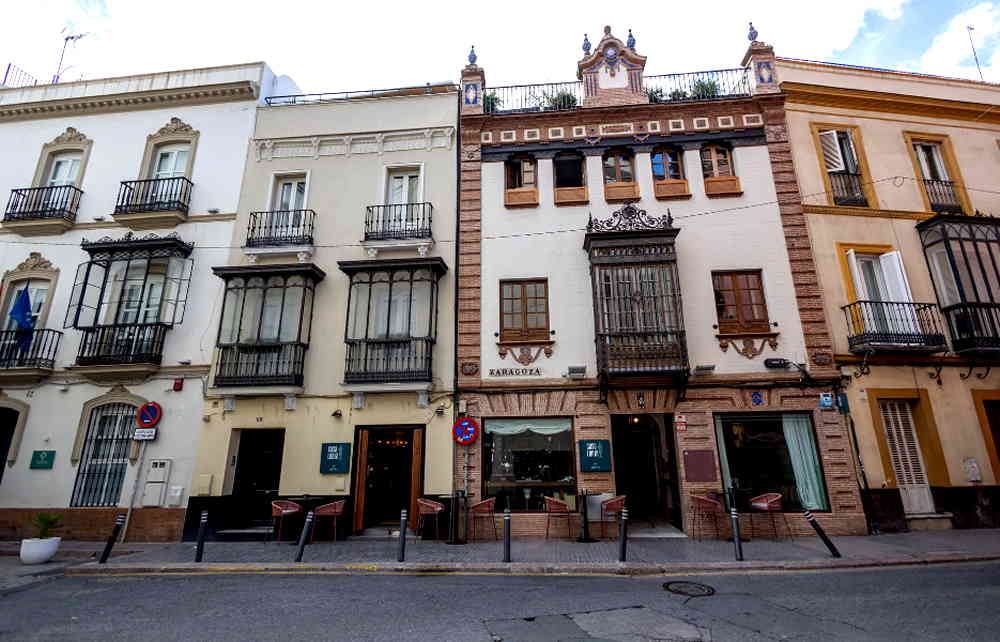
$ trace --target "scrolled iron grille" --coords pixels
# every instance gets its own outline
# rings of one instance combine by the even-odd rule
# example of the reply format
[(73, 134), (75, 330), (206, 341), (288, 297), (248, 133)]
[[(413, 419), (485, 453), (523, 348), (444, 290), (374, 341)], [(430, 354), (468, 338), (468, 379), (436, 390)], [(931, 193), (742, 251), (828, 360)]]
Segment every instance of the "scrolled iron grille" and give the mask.
[(941, 213), (950, 213), (959, 214), (963, 213), (962, 206), (957, 194), (954, 181), (924, 179), (923, 181), (932, 210)]
[(72, 185), (16, 189), (12, 190), (5, 213), (4, 219), (9, 221), (59, 218), (71, 221), (75, 219), (80, 200), (83, 194), (81, 190)]
[(284, 210), (251, 212), (248, 227), (246, 247), (273, 247), (303, 245), (312, 245), (314, 238), (313, 234), (315, 214), (314, 210), (302, 209), (296, 210)]
[(220, 346), (218, 365), (215, 381), (217, 385), (302, 385), (304, 361), (307, 345), (300, 343), (268, 345), (230, 345)]
[(166, 211), (179, 211), (187, 214), (193, 183), (185, 177), (172, 177), (174, 178), (151, 179), (121, 182), (115, 213), (127, 214)]
[(879, 348), (890, 349), (932, 349), (936, 351), (944, 350), (947, 346), (938, 306), (932, 303), (859, 301), (842, 307), (849, 329), (848, 342), (851, 349)]
[(957, 352), (984, 350), (992, 351), (1000, 350), (1000, 304), (992, 303), (962, 303), (945, 307), (941, 310), (947, 321), (952, 336), (953, 350)]
[(117, 325), (83, 329), (77, 359), (77, 365), (100, 365), (141, 363), (150, 364), (161, 364), (163, 345), (169, 325), (156, 323), (152, 324)]
[(431, 203), (411, 203), (409, 204), (397, 204), (368, 206), (366, 211), (365, 232), (365, 240), (394, 240), (432, 238), (432, 219), (433, 207)]
[(432, 366), (432, 353), (434, 340), (429, 338), (409, 338), (407, 339), (385, 339), (347, 340), (345, 382), (352, 383), (398, 381), (430, 381)]
[(91, 411), (78, 467), (71, 505), (77, 507), (117, 506), (119, 500), (128, 465), (128, 457), (136, 425), (135, 420), (136, 407), (124, 402), (99, 406)]
[(837, 172), (830, 172), (829, 176), (834, 203), (837, 205), (867, 207), (868, 205), (866, 196), (863, 189), (862, 177), (859, 173)]
[(62, 332), (46, 329), (37, 330), (13, 330), (0, 332), (0, 368), (31, 368), (52, 369), (62, 336)]

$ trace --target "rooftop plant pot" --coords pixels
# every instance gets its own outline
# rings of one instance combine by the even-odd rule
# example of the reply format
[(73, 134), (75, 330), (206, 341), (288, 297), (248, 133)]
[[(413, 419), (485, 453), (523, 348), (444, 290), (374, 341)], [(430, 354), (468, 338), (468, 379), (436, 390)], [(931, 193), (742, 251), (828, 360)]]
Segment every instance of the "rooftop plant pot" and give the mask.
[(57, 552), (61, 542), (61, 537), (51, 537), (49, 538), (29, 538), (21, 540), (20, 553), (20, 559), (21, 563), (27, 565), (42, 564), (47, 562), (52, 559)]

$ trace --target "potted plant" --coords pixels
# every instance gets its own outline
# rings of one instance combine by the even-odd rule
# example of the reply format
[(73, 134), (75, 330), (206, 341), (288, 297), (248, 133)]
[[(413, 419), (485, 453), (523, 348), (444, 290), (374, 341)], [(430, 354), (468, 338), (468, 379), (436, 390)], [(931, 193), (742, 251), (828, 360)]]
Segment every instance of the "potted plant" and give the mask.
[(484, 113), (492, 113), (497, 111), (502, 106), (503, 102), (495, 92), (488, 92), (483, 95), (483, 103)]
[(715, 80), (699, 79), (692, 84), (691, 97), (697, 99), (708, 99), (717, 97), (720, 93), (720, 89), (718, 84)]
[(646, 93), (650, 103), (654, 103), (653, 104), (665, 102), (665, 97), (663, 88), (647, 88)]
[(669, 93), (669, 100), (685, 100), (689, 97), (687, 91), (679, 89), (675, 89)]
[(20, 549), (20, 561), (26, 565), (47, 563), (57, 552), (62, 538), (51, 536), (52, 531), (59, 527), (63, 517), (59, 514), (45, 513), (39, 513), (30, 521), (37, 533), (37, 537), (22, 539)]
[(544, 110), (554, 110), (571, 109), (576, 107), (578, 103), (576, 95), (572, 92), (568, 90), (561, 90), (551, 93), (547, 93), (543, 94)]

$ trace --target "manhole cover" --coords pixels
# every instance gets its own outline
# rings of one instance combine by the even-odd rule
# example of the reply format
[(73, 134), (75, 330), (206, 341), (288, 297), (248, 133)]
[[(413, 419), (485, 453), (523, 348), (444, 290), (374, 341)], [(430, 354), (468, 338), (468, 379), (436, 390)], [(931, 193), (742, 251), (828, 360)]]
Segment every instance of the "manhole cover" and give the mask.
[(715, 595), (715, 589), (707, 585), (693, 582), (681, 581), (667, 582), (663, 584), (663, 588), (667, 591), (676, 594), (688, 597), (703, 597)]

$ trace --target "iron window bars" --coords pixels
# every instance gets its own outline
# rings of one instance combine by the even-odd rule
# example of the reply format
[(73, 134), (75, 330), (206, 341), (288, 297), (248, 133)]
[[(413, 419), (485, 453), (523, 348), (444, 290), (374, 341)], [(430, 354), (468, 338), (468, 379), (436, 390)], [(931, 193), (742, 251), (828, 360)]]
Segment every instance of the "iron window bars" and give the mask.
[(64, 219), (70, 221), (75, 220), (79, 204), (84, 192), (72, 184), (55, 186), (16, 189), (12, 190), (7, 205), (4, 217), (4, 221), (15, 221), (45, 219)]
[(128, 458), (135, 426), (136, 407), (126, 403), (114, 403), (96, 407), (91, 411), (78, 467), (71, 503), (75, 507), (117, 506), (124, 480), (128, 467)]
[(315, 212), (310, 209), (259, 211), (250, 213), (246, 243), (247, 248), (294, 246), (311, 246), (314, 241), (314, 228)]
[(194, 184), (186, 177), (166, 178), (138, 180), (121, 182), (115, 211), (116, 214), (123, 214), (177, 211), (187, 213)]

